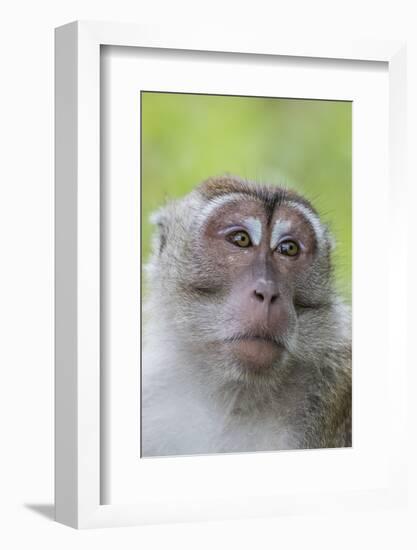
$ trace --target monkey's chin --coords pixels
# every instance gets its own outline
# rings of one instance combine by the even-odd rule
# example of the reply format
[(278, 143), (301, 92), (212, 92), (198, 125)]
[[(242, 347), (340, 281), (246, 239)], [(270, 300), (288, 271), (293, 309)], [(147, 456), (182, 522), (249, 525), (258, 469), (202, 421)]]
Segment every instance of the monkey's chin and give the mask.
[(258, 338), (249, 338), (245, 339), (239, 340), (230, 344), (231, 351), (239, 363), (244, 367), (254, 370), (264, 370), (270, 368), (282, 359), (286, 349), (270, 340)]

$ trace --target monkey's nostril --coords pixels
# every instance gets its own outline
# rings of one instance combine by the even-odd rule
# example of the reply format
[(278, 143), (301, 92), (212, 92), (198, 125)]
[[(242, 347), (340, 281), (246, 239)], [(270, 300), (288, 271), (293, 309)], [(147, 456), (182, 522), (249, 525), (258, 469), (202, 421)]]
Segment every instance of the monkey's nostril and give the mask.
[(264, 300), (265, 299), (263, 294), (262, 293), (255, 290), (254, 293), (255, 297), (259, 302), (263, 302)]
[(266, 291), (254, 290), (254, 297), (255, 297), (257, 301), (261, 303), (266, 302), (270, 305), (274, 304), (277, 300), (279, 296), (277, 292), (277, 294), (273, 294), (268, 291)]

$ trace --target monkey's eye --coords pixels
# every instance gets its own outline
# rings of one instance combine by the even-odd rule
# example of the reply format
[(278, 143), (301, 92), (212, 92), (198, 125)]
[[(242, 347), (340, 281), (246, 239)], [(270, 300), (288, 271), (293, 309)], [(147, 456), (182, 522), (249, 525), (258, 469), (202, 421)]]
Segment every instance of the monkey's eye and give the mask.
[(284, 241), (283, 241), (278, 245), (277, 250), (280, 254), (293, 257), (298, 255), (300, 250), (299, 245), (294, 241), (290, 240), (286, 240)]
[(228, 238), (229, 241), (237, 246), (244, 248), (251, 246), (251, 241), (249, 236), (247, 232), (243, 231), (238, 231), (229, 235)]

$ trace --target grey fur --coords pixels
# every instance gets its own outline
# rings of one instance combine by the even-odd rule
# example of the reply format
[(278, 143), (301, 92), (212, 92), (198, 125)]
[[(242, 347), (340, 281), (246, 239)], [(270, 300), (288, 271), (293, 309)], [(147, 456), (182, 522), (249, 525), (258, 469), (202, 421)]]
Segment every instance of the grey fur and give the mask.
[(310, 204), (299, 196), (278, 188), (261, 186), (235, 178), (210, 179), (209, 192), (204, 184), (182, 199), (168, 204), (152, 217), (158, 229), (154, 237), (152, 258), (146, 268), (148, 291), (144, 309), (145, 324), (143, 346), (142, 377), (142, 456), (152, 456), (226, 452), (342, 447), (351, 445), (351, 337), (350, 310), (334, 292), (330, 257), (333, 241), (327, 227), (322, 223), (324, 237), (312, 267), (297, 280), (293, 333), (285, 342), (288, 353), (278, 368), (254, 375), (241, 370), (238, 365), (218, 351), (213, 343), (233, 322), (221, 308), (222, 299), (212, 289), (215, 275), (199, 256), (197, 233), (204, 221), (204, 212), (210, 202), (228, 194), (239, 192), (252, 199), (272, 202), (299, 201), (316, 215)]

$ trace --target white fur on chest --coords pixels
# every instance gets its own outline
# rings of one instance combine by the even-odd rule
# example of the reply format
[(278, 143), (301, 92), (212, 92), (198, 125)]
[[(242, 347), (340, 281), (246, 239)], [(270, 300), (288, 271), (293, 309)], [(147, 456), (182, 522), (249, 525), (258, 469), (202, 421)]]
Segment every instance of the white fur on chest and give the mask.
[(234, 390), (217, 395), (215, 385), (204, 384), (204, 377), (192, 376), (187, 368), (181, 365), (182, 358), (177, 355), (175, 360), (171, 355), (169, 362), (163, 361), (161, 352), (150, 355), (145, 352), (143, 357), (142, 386), (142, 456), (205, 454), (227, 452), (245, 452), (278, 450), (299, 448), (300, 436), (292, 425), (288, 411), (282, 403), (273, 403), (261, 409), (252, 406), (249, 394)]

